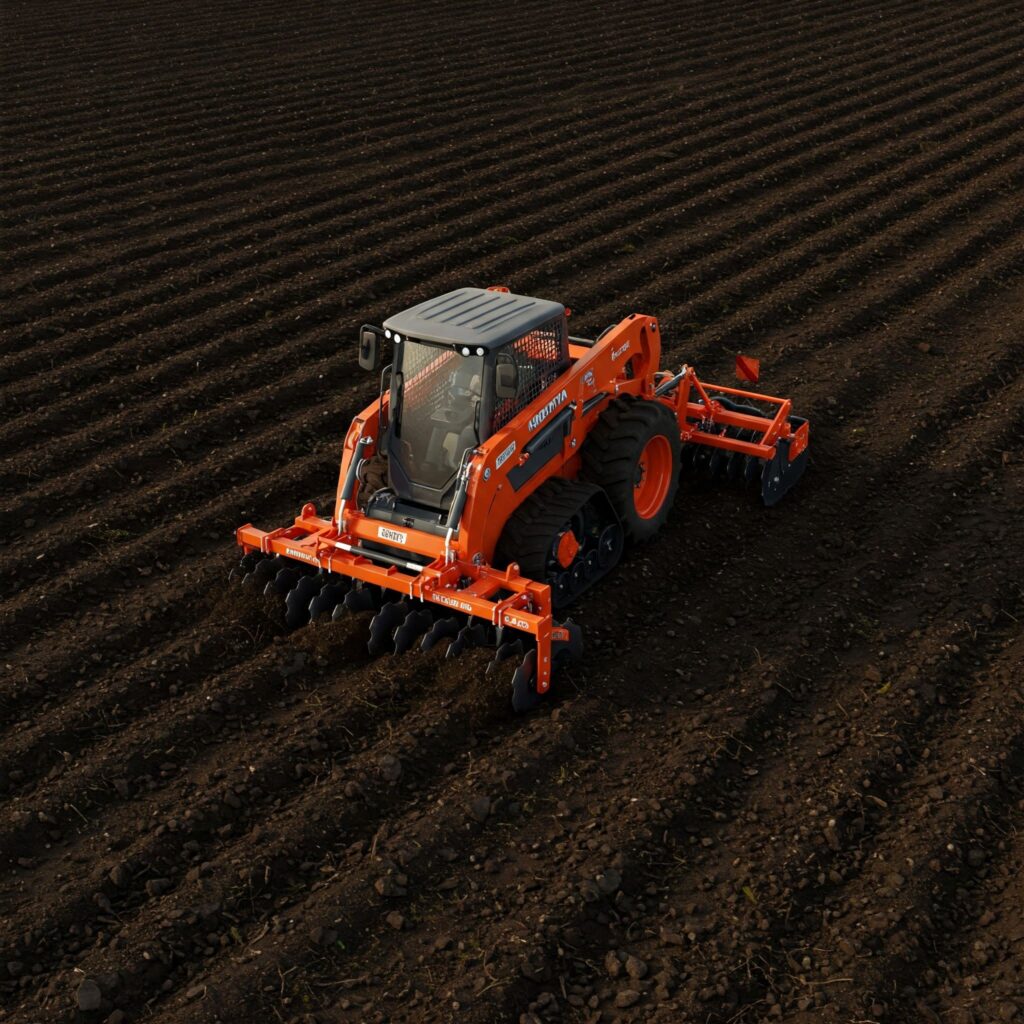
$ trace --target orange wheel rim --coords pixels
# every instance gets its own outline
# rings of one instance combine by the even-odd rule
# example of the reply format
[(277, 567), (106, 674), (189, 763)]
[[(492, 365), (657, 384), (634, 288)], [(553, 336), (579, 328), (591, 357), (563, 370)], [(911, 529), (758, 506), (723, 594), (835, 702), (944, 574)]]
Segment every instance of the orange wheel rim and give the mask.
[(650, 519), (657, 515), (664, 503), (669, 490), (672, 470), (672, 451), (668, 438), (659, 434), (650, 438), (643, 450), (637, 463), (634, 485), (634, 503), (637, 514), (644, 519)]

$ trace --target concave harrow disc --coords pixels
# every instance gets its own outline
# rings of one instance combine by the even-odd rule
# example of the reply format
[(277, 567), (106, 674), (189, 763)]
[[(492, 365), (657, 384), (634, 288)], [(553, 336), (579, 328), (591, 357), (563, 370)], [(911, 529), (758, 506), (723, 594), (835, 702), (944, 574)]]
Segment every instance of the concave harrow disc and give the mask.
[[(767, 459), (694, 443), (685, 445), (682, 454), (682, 468), (684, 472), (700, 475), (710, 480), (717, 479), (748, 486), (760, 481), (762, 502), (769, 507), (773, 506), (793, 487), (803, 474), (807, 461), (807, 449), (790, 462), (789, 457), (790, 439), (782, 439), (777, 442), (773, 458)], [(755, 431), (726, 425), (713, 430), (719, 435), (742, 441), (755, 441), (760, 435)], [(734, 402), (724, 397), (715, 400), (732, 412), (756, 416), (764, 415), (755, 407)], [(807, 420), (791, 415), (787, 421), (795, 431)]]
[[(370, 585), (366, 585), (278, 556), (266, 556), (250, 551), (228, 578), (257, 588), (267, 596), (284, 599), (285, 623), (293, 630), (328, 614), (335, 622), (357, 612), (375, 612), (369, 625), (367, 648), (372, 657), (390, 652), (400, 656), (418, 647), (424, 653), (443, 643), (446, 657), (451, 659), (470, 649), (493, 646), (496, 651), (486, 670), (487, 676), (499, 671), (510, 673), (513, 709), (528, 712), (543, 700), (536, 690), (536, 646), (530, 636), (495, 628), (483, 621)], [(579, 658), (583, 644), (579, 627), (567, 622), (571, 640), (554, 645), (556, 665)]]

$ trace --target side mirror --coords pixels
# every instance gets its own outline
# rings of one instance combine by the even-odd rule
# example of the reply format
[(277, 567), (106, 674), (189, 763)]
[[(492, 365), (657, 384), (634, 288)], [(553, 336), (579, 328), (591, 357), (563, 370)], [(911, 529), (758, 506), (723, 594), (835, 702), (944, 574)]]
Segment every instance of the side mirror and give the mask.
[(518, 370), (515, 362), (510, 359), (498, 361), (496, 365), (495, 392), (496, 396), (501, 399), (514, 399), (518, 392)]
[(360, 367), (365, 370), (373, 372), (379, 370), (382, 358), (378, 334), (374, 328), (365, 326), (360, 330), (359, 343), (359, 352), (358, 359)]

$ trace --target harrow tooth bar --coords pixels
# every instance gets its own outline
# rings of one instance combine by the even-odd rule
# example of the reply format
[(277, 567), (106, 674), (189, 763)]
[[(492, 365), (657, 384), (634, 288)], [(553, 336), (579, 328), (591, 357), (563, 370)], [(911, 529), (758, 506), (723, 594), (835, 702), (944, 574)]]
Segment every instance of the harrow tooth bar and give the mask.
[(374, 656), (386, 653), (392, 645), (391, 640), (393, 634), (408, 615), (411, 610), (410, 602), (406, 600), (398, 600), (385, 603), (370, 622), (368, 643), (367, 645), (369, 653)]
[(394, 646), (394, 651), (396, 655), (405, 653), (413, 647), (417, 639), (429, 630), (433, 622), (433, 616), (428, 609), (421, 605), (411, 609), (393, 634)]

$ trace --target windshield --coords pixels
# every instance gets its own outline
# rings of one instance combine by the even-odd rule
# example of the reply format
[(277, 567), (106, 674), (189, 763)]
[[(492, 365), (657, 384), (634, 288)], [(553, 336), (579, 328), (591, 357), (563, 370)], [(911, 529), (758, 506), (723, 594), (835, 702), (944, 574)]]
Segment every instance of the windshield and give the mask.
[(399, 363), (401, 395), (397, 395), (396, 441), (406, 475), (414, 482), (435, 489), (442, 488), (459, 468), (464, 451), (478, 445), (478, 415), (484, 368), (484, 356), (474, 355), (464, 356), (452, 348), (408, 339), (402, 343)]

